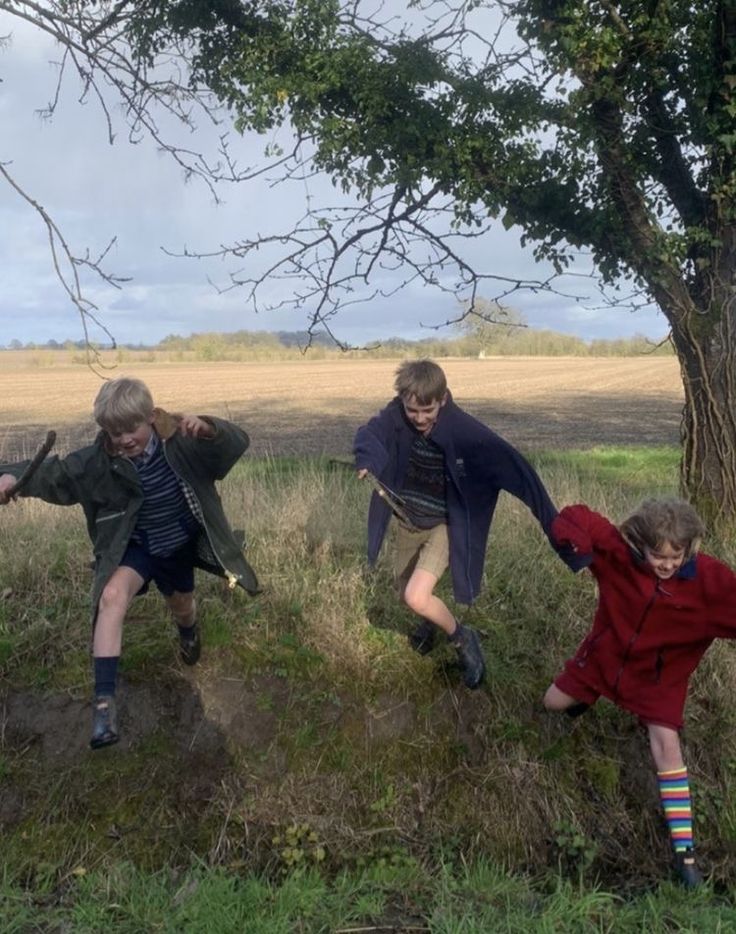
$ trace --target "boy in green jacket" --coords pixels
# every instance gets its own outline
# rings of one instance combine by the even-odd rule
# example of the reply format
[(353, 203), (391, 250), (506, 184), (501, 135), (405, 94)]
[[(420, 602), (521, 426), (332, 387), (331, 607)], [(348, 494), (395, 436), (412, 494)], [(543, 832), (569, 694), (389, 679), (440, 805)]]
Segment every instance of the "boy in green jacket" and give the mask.
[[(253, 596), (259, 592), (258, 580), (244, 557), (225, 516), (214, 482), (223, 479), (250, 444), (246, 433), (228, 421), (209, 416), (173, 415), (155, 407), (148, 387), (138, 379), (122, 378), (104, 383), (94, 402), (94, 417), (101, 429), (94, 443), (63, 458), (52, 457), (43, 463), (23, 487), (20, 495), (39, 498), (56, 505), (82, 505), (95, 555), (95, 573), (92, 587), (93, 645), (95, 692), (91, 746), (95, 749), (118, 742), (115, 691), (124, 617), (135, 596), (146, 591), (152, 580), (163, 596), (179, 629), (180, 655), (185, 664), (196, 664), (201, 650), (194, 596), (194, 567), (198, 567), (227, 578), (231, 587), (239, 585)], [(0, 504), (7, 504), (14, 483), (29, 462), (0, 465)]]

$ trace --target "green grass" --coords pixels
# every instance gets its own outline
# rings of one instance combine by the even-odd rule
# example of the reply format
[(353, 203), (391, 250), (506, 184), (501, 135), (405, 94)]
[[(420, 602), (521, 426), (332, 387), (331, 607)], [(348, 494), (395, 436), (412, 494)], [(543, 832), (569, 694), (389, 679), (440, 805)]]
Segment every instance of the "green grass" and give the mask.
[(476, 934), (544, 932), (568, 934), (662, 932), (728, 932), (736, 927), (736, 908), (731, 900), (706, 890), (697, 894), (683, 893), (668, 884), (635, 901), (551, 875), (536, 878), (514, 874), (484, 859), (466, 863), (443, 859), (432, 873), (409, 859), (382, 857), (362, 868), (328, 877), (314, 868), (295, 870), (278, 879), (240, 876), (235, 872), (201, 866), (184, 871), (143, 872), (126, 863), (120, 863), (110, 872), (87, 871), (83, 865), (76, 866), (58, 890), (34, 894), (8, 883), (0, 887), (0, 922), (5, 932), (72, 930), (77, 934), (96, 934), (103, 929), (118, 932), (196, 932), (200, 934), (292, 934), (324, 932), (410, 930), (446, 934)]
[[(201, 665), (187, 671), (178, 663), (175, 632), (156, 593), (136, 600), (126, 627), (122, 665), (125, 744), (95, 754), (84, 748), (89, 686), (89, 547), (79, 513), (27, 501), (3, 512), (7, 557), (0, 568), (0, 675), (8, 705), (0, 738), (0, 822), (4, 886), (0, 892), (0, 927), (12, 931), (329, 931), (403, 923), (434, 932), (730, 930), (736, 881), (736, 719), (731, 645), (714, 646), (693, 680), (685, 739), (695, 795), (697, 841), (713, 882), (701, 895), (686, 895), (669, 884), (667, 843), (645, 737), (630, 716), (604, 703), (575, 724), (542, 711), (541, 694), (589, 625), (596, 595), (590, 577), (572, 575), (557, 559), (525, 508), (503, 496), (493, 526), (481, 598), (462, 617), (481, 631), (488, 662), (488, 681), (480, 692), (463, 689), (447, 645), (420, 659), (405, 644), (411, 616), (396, 603), (387, 556), (370, 572), (363, 557), (368, 487), (324, 460), (244, 461), (223, 485), (223, 499), (235, 526), (247, 529), (248, 554), (266, 590), (254, 601), (203, 575), (196, 583), (205, 650)], [(535, 463), (558, 505), (581, 500), (620, 520), (645, 496), (677, 491), (677, 452), (672, 449), (598, 450), (537, 455)], [(41, 711), (46, 701), (52, 716), (47, 725), (23, 721), (18, 710)], [(728, 556), (734, 544), (713, 538), (707, 548)]]

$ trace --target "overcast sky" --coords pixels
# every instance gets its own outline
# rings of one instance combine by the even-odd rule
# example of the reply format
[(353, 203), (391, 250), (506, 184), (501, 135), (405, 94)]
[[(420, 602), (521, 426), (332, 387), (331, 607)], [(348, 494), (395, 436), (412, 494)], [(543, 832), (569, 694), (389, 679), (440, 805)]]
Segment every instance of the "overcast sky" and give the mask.
[[(202, 331), (267, 330), (299, 330), (307, 326), (305, 310), (255, 314), (246, 304), (242, 290), (219, 294), (213, 283), (225, 287), (235, 263), (169, 257), (162, 251), (207, 250), (262, 232), (264, 223), (284, 229), (304, 212), (307, 189), (302, 185), (276, 188), (249, 182), (221, 193), (225, 203), (217, 205), (207, 187), (197, 180), (185, 183), (180, 169), (148, 140), (134, 146), (128, 142), (122, 121), (114, 145), (109, 145), (102, 113), (92, 102), (80, 106), (70, 80), (54, 120), (42, 121), (35, 112), (46, 105), (55, 89), (55, 70), (48, 62), (59, 57), (58, 51), (35, 31), (0, 12), (0, 35), (13, 35), (9, 44), (0, 51), (0, 160), (26, 192), (48, 210), (74, 251), (96, 254), (114, 237), (118, 238), (106, 262), (107, 270), (132, 279), (119, 291), (90, 278), (86, 291), (99, 307), (99, 316), (119, 343), (136, 342), (153, 343), (170, 334), (186, 335)], [(0, 344), (82, 338), (79, 316), (54, 276), (46, 230), (36, 212), (0, 177), (0, 263), (3, 287), (0, 291)], [(582, 302), (547, 294), (518, 294), (509, 303), (521, 311), (529, 324), (591, 339), (625, 337), (640, 333), (657, 340), (666, 334), (666, 320), (655, 310), (635, 312), (602, 309), (591, 285), (576, 278), (564, 283), (565, 291), (591, 298)], [(430, 336), (428, 329), (457, 315), (452, 298), (429, 287), (406, 288), (392, 298), (344, 310), (334, 324), (338, 338), (354, 344), (396, 336), (413, 338)], [(519, 244), (519, 230), (505, 231), (500, 227), (474, 244), (468, 256), (480, 270), (527, 279), (541, 279), (547, 274)], [(257, 138), (240, 141), (243, 162), (256, 162), (267, 140)], [(334, 200), (328, 188), (311, 181), (309, 195)], [(216, 133), (198, 135), (196, 149), (216, 143)], [(582, 261), (576, 273), (590, 271)], [(275, 295), (286, 286), (273, 285)], [(99, 331), (92, 339), (105, 339)]]

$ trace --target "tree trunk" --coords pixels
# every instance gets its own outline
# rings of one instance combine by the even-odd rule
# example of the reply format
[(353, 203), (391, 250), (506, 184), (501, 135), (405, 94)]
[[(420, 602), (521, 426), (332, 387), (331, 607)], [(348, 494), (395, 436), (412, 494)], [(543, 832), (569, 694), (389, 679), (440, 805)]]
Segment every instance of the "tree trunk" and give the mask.
[(732, 294), (722, 295), (710, 301), (710, 307), (696, 310), (691, 308), (688, 315), (670, 319), (673, 339), (681, 367), (685, 398), (681, 430), (682, 438), (681, 484), (683, 493), (696, 507), (706, 522), (735, 521), (736, 513), (736, 297)]

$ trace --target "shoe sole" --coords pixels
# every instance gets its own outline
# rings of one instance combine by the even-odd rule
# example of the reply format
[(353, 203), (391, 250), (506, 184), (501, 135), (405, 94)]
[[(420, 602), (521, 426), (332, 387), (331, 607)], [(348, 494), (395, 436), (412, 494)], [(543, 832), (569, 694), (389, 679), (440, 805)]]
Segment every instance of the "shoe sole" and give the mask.
[(485, 669), (477, 680), (472, 683), (468, 683), (467, 681), (464, 681), (465, 686), (470, 690), (476, 690), (480, 688), (485, 681), (486, 675)]
[(102, 748), (116, 744), (119, 740), (120, 736), (116, 734), (112, 737), (98, 740), (90, 740), (90, 746), (92, 750)]

